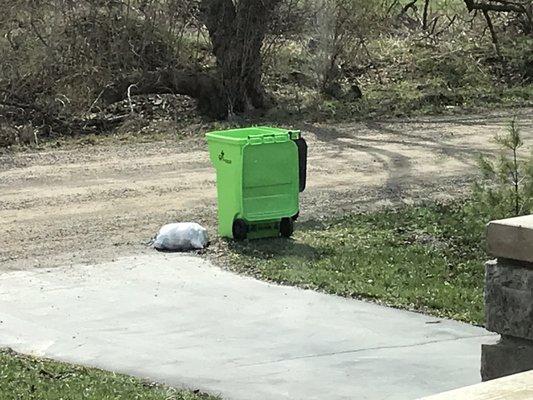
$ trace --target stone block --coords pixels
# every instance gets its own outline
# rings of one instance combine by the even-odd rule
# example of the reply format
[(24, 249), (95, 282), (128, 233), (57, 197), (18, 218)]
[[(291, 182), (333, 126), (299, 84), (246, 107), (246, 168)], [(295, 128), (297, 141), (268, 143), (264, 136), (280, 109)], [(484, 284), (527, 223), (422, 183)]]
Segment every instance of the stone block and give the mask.
[(499, 343), (491, 345), (482, 345), (481, 366), (481, 370), (482, 380), (485, 381), (530, 370), (533, 370), (533, 342), (521, 339), (503, 336)]
[(490, 254), (496, 257), (524, 261), (529, 262), (533, 262), (533, 215), (529, 215), (519, 217), (493, 221), (488, 224), (487, 229), (487, 233), (488, 249)]
[(486, 265), (485, 290), (485, 302), (486, 328), (491, 331), (510, 336), (533, 340), (533, 269), (520, 266), (513, 262), (503, 262), (490, 261)]

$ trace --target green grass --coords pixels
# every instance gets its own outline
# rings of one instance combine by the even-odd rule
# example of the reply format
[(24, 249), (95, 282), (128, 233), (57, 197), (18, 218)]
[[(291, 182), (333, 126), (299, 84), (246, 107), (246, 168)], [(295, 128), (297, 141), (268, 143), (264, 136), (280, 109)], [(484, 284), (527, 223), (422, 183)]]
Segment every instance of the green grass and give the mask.
[(20, 355), (8, 350), (0, 350), (0, 400), (75, 400), (79, 399), (102, 400), (215, 400), (215, 397), (165, 387), (124, 375), (47, 360)]
[(459, 204), (438, 205), (409, 207), (399, 210), (391, 210), (369, 214), (354, 215), (319, 226), (297, 228), (293, 240), (267, 240), (238, 243), (228, 243), (232, 268), (266, 280), (313, 289), (348, 297), (374, 299), (387, 305), (426, 312), (435, 315), (479, 324), (483, 324), (483, 309), (484, 263), (487, 259), (484, 240), (484, 220)]
[[(398, 117), (483, 112), (504, 108), (529, 107), (533, 106), (533, 82), (525, 77), (533, 61), (530, 50), (533, 45), (533, 39), (526, 37), (502, 36), (502, 58), (496, 57), (490, 38), (485, 36), (482, 40), (457, 41), (458, 33), (452, 32), (441, 37), (435, 42), (412, 32), (408, 35), (380, 35), (370, 38), (367, 43), (370, 57), (365, 52), (352, 55), (345, 60), (347, 66), (357, 67), (352, 76), (348, 67), (343, 84), (346, 91), (351, 84), (358, 84), (364, 96), (356, 100), (345, 97), (334, 99), (318, 93), (316, 86), (306, 83), (298, 84), (287, 78), (292, 70), (301, 72), (312, 82), (315, 77), (313, 58), (300, 43), (291, 42), (277, 51), (275, 60), (270, 60), (265, 76), (265, 82), (269, 90), (275, 93), (279, 105), (268, 112), (273, 118), (288, 119), (293, 118), (319, 122), (349, 121), (381, 117)], [(359, 69), (371, 62), (373, 68)]]

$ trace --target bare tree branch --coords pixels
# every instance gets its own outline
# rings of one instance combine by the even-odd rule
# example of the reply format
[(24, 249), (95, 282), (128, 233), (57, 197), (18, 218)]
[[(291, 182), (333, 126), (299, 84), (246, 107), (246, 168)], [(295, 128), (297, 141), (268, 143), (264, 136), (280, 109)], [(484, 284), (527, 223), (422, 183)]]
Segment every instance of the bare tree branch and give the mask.
[(488, 11), (486, 10), (482, 10), (482, 12), (486, 20), (487, 24), (488, 27), (491, 34), (492, 42), (494, 46), (496, 52), (499, 57), (501, 57), (501, 52), (500, 50), (498, 38), (491, 19)]
[(487, 3), (483, 2), (477, 2), (474, 0), (464, 0), (465, 3), (469, 12), (476, 10), (486, 11), (505, 12), (510, 12), (525, 13), (526, 11), (523, 5), (516, 3), (500, 0), (490, 0)]
[(422, 22), (423, 20), (423, 24), (422, 26), (423, 30), (427, 30), (428, 26), (428, 20), (429, 8), (430, 0), (425, 0), (423, 12), (423, 17)]

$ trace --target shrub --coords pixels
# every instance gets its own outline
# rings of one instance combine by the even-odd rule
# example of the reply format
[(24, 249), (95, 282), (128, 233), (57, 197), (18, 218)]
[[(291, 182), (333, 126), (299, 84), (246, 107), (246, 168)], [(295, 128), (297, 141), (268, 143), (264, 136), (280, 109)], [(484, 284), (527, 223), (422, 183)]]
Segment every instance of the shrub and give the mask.
[(520, 133), (520, 128), (514, 118), (509, 125), (508, 132), (504, 135), (497, 135), (494, 140), (500, 146), (501, 150), (499, 157), (494, 162), (485, 157), (480, 157), (479, 164), (483, 179), (474, 185), (474, 201), (473, 206), (480, 210), (490, 211), (491, 218), (503, 218), (527, 214), (533, 211), (533, 157), (525, 158), (521, 153), (523, 143)]

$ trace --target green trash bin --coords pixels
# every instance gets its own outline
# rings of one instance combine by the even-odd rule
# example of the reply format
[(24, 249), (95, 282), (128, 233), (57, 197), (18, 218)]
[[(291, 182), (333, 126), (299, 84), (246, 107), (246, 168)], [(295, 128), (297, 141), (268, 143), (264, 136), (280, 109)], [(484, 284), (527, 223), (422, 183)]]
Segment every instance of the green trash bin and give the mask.
[(292, 235), (294, 222), (299, 214), (299, 192), (305, 189), (306, 171), (307, 145), (301, 137), (300, 132), (268, 127), (251, 127), (206, 133), (211, 161), (216, 169), (217, 175), (218, 217), (220, 236), (239, 239), (281, 236), (288, 237)]

